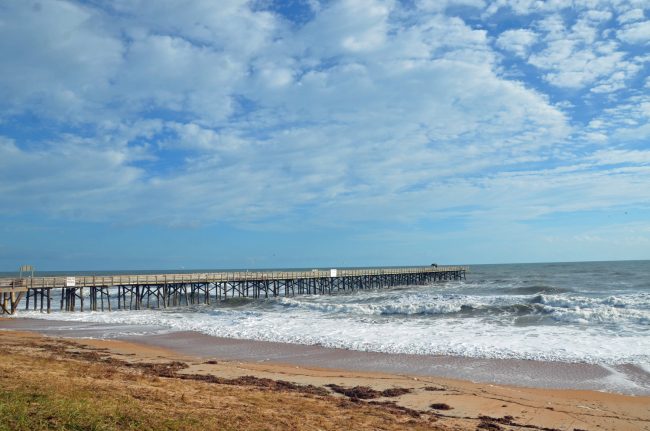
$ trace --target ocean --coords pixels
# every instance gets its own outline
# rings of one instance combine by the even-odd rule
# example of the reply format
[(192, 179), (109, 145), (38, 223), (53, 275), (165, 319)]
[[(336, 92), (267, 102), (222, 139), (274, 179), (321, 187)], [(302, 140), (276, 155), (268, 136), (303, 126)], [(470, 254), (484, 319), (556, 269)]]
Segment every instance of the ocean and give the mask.
[(650, 261), (472, 265), (465, 280), (441, 282), (422, 286), (407, 286), (325, 295), (315, 295), (261, 299), (235, 299), (215, 304), (154, 310), (70, 313), (56, 311), (49, 315), (21, 310), (20, 317), (106, 324), (111, 337), (165, 331), (195, 331), (212, 336), (321, 346), (363, 351), (495, 359), (523, 359), (609, 365), (632, 364), (650, 373)]

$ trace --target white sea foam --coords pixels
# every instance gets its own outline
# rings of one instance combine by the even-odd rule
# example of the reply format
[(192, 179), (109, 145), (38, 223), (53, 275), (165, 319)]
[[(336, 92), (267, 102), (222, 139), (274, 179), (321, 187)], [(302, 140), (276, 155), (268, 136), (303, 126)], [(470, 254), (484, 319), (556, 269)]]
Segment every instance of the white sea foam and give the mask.
[(427, 294), (418, 295), (410, 294), (376, 302), (339, 302), (323, 297), (310, 301), (299, 298), (281, 298), (278, 303), (289, 308), (306, 310), (324, 313), (335, 313), (353, 315), (368, 315), (381, 316), (402, 315), (406, 316), (421, 315), (434, 315), (457, 314), (461, 312), (479, 314), (483, 313), (500, 314), (526, 312), (544, 314), (560, 322), (587, 324), (592, 323), (624, 323), (638, 325), (650, 325), (650, 302), (647, 295), (629, 295), (629, 297), (611, 297), (604, 299), (595, 299), (578, 296), (545, 295), (523, 296), (506, 295), (494, 296)]
[(633, 375), (628, 374), (620, 371), (614, 366), (610, 366), (605, 364), (602, 364), (605, 369), (609, 372), (608, 376), (602, 379), (602, 381), (608, 390), (626, 393), (634, 392), (647, 393), (648, 389), (649, 389), (645, 384), (634, 379)]
[(638, 366), (646, 373), (650, 375), (650, 362), (640, 362), (636, 364)]
[[(403, 320), (383, 319), (345, 314), (317, 313), (299, 308), (288, 312), (239, 310), (233, 309), (217, 310), (201, 307), (200, 311), (189, 312), (180, 310), (168, 311), (153, 310), (80, 313), (55, 313), (48, 316), (57, 319), (138, 325), (159, 325), (175, 330), (192, 330), (215, 336), (316, 345), (357, 350), (393, 353), (432, 354), (492, 358), (514, 358), (553, 361), (603, 363), (650, 362), (650, 337), (641, 333), (622, 335), (597, 328), (547, 325), (520, 327), (504, 324), (497, 320), (453, 318), (432, 320), (415, 318)], [(25, 313), (32, 317), (45, 317), (37, 313)]]

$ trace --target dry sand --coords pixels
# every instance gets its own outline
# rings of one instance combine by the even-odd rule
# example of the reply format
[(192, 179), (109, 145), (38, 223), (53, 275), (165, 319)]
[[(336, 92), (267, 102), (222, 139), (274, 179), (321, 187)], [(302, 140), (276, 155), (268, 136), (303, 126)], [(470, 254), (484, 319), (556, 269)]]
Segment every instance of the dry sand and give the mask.
[[(8, 391), (20, 380), (50, 385), (67, 375), (67, 385), (83, 385), (88, 379), (76, 381), (70, 374), (38, 365), (43, 358), (61, 368), (79, 363), (108, 367), (113, 371), (97, 373), (91, 380), (101, 387), (113, 387), (119, 392), (120, 385), (128, 384), (123, 395), (132, 393), (138, 403), (162, 403), (160, 396), (150, 395), (153, 385), (177, 401), (193, 392), (191, 407), (211, 421), (181, 429), (198, 429), (207, 427), (231, 429), (472, 429), (650, 430), (650, 396), (632, 396), (581, 390), (552, 390), (477, 383), (445, 378), (344, 370), (268, 362), (246, 362), (184, 354), (174, 350), (129, 341), (86, 339), (69, 340), (16, 331), (0, 331), (1, 360), (0, 389)], [(234, 407), (230, 410), (220, 407), (224, 399), (213, 396), (225, 390)], [(267, 407), (265, 403), (279, 406), (284, 414)], [(125, 380), (124, 376), (135, 374), (145, 377)], [(246, 411), (245, 418), (231, 414)], [(166, 408), (170, 415), (175, 411), (171, 406)], [(155, 380), (144, 378), (153, 375)]]

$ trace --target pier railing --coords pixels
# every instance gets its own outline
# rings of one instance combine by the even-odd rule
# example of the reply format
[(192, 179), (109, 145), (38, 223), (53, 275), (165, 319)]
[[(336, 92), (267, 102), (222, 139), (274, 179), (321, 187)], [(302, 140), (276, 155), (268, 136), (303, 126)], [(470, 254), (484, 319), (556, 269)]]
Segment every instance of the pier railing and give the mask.
[[(132, 285), (149, 285), (195, 283), (216, 283), (234, 281), (304, 279), (321, 278), (329, 278), (333, 273), (329, 270), (291, 271), (244, 271), (200, 273), (112, 275), (33, 277), (20, 279), (0, 279), (0, 285), (12, 281), (30, 289), (76, 287), (90, 287)], [(335, 277), (349, 277), (427, 273), (440, 273), (458, 271), (466, 271), (468, 267), (460, 266), (442, 266), (438, 267), (373, 268), (365, 269), (337, 269)]]

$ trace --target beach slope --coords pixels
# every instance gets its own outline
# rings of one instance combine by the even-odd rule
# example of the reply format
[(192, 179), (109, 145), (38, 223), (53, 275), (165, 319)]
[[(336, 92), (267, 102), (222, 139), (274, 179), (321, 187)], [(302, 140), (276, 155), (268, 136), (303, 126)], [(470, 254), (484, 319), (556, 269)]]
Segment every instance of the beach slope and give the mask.
[(459, 380), (301, 367), (279, 364), (214, 360), (189, 356), (169, 350), (122, 341), (54, 338), (20, 331), (0, 331), (0, 429), (357, 429), (518, 430), (549, 430), (650, 430), (650, 399), (589, 391), (535, 389), (472, 383)]

